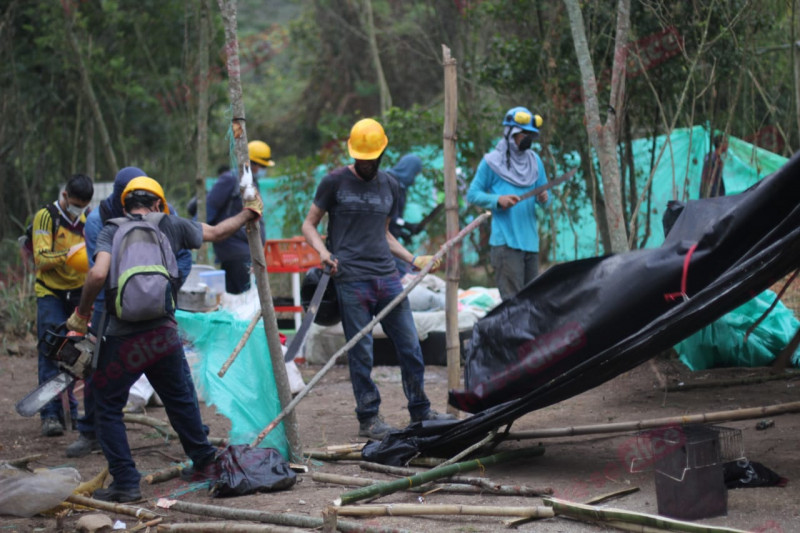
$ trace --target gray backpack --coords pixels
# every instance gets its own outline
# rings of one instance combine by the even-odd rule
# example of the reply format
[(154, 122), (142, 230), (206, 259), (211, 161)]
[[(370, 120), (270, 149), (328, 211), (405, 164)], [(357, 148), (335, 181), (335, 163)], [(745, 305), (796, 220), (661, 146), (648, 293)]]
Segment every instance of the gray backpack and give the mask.
[(155, 319), (173, 315), (175, 311), (179, 278), (176, 259), (169, 240), (158, 226), (165, 213), (149, 213), (140, 220), (124, 217), (111, 219), (106, 222), (119, 227), (114, 236), (112, 244), (111, 261), (106, 296), (106, 306), (109, 313), (121, 320), (135, 322)]

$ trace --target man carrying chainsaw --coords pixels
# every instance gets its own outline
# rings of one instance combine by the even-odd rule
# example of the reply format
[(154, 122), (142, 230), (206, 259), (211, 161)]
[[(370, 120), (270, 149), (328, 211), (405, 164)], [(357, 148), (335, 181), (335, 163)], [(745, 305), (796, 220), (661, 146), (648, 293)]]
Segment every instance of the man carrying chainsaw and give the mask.
[(502, 121), (503, 137), (491, 152), (485, 155), (478, 167), (475, 177), (468, 190), (467, 199), (469, 203), (492, 210), (490, 242), (491, 263), (495, 273), (496, 283), (502, 300), (508, 300), (538, 275), (538, 263), (539, 241), (536, 219), (535, 204), (549, 205), (550, 201), (547, 190), (536, 196), (536, 202), (530, 200), (520, 202), (520, 197), (530, 190), (548, 183), (541, 157), (530, 149), (533, 141), (538, 137), (543, 118), (524, 107), (516, 107), (509, 110)]
[(203, 242), (214, 242), (227, 238), (247, 222), (260, 218), (263, 206), (257, 194), (244, 201), (244, 208), (240, 213), (213, 226), (176, 217), (163, 216), (169, 212), (161, 185), (150, 177), (137, 177), (129, 182), (121, 196), (126, 217), (109, 220), (98, 237), (94, 265), (88, 273), (80, 303), (67, 321), (68, 330), (85, 333), (95, 297), (106, 287), (106, 307), (111, 313), (100, 348), (97, 366), (92, 376), (96, 411), (96, 434), (114, 480), (109, 487), (95, 491), (93, 497), (105, 501), (128, 502), (140, 499), (140, 475), (132, 458), (123, 422), (123, 410), (131, 385), (144, 373), (164, 404), (170, 423), (177, 433), (185, 452), (193, 461), (192, 470), (184, 469), (184, 474), (192, 473), (197, 480), (212, 478), (215, 472), (215, 448), (207, 441), (191, 381), (184, 376), (184, 353), (174, 316), (178, 273), (174, 252), (199, 248)]
[[(76, 174), (69, 179), (58, 200), (51, 205), (41, 209), (35, 214), (32, 227), (33, 254), (36, 273), (35, 293), (37, 298), (38, 378), (39, 386), (60, 373), (57, 362), (47, 356), (48, 350), (43, 340), (47, 331), (56, 329), (63, 324), (78, 301), (88, 268), (88, 263), (75, 262), (79, 256), (85, 258), (81, 249), (84, 245), (84, 234), (85, 212), (93, 196), (93, 184), (91, 178), (82, 174)], [(69, 410), (64, 412), (60, 399), (55, 398), (41, 409), (41, 433), (45, 436), (58, 436), (64, 433), (67, 416), (75, 424), (77, 417), (77, 401), (69, 388)]]
[[(90, 266), (92, 266), (98, 237), (106, 221), (113, 218), (124, 216), (122, 201), (122, 194), (130, 181), (137, 177), (146, 176), (145, 172), (137, 167), (128, 166), (121, 169), (115, 177), (111, 194), (101, 202), (97, 209), (93, 210), (86, 218), (85, 230), (86, 246)], [(95, 436), (94, 415), (94, 402), (92, 381), (89, 377), (84, 380), (84, 415), (78, 419), (77, 428), (79, 432), (78, 438), (65, 449), (66, 457), (82, 457), (100, 448)], [(90, 323), (96, 333), (103, 334), (101, 325), (105, 304), (104, 294), (101, 290), (94, 303), (94, 308)], [(189, 275), (192, 265), (192, 255), (189, 249), (175, 253), (181, 282)], [(178, 216), (172, 205), (168, 204), (170, 215)], [(185, 368), (186, 375), (190, 377), (190, 371), (186, 363)]]
[[(397, 216), (400, 193), (397, 182), (379, 169), (380, 161), (388, 141), (382, 126), (373, 119), (364, 119), (353, 125), (348, 142), (349, 153), (355, 160), (353, 164), (335, 170), (323, 178), (317, 189), (313, 203), (302, 225), (303, 234), (307, 241), (320, 255), (323, 264), (330, 267), (334, 277), (344, 332), (348, 341), (355, 336), (404, 289), (393, 258), (397, 257), (422, 270), (434, 256), (415, 256), (402, 246), (389, 231), (389, 224)], [(418, 336), (407, 297), (381, 320), (382, 327), (394, 345), (400, 366), (403, 386), (412, 422), (455, 419), (452, 415), (438, 413), (430, 408), (430, 402), (424, 391), (424, 364)], [(394, 428), (385, 422), (379, 412), (381, 400), (379, 391), (371, 376), (373, 359), (371, 334), (366, 334), (348, 353), (349, 371), (355, 399), (360, 436), (380, 440)], [(317, 227), (328, 212), (327, 241), (323, 241)]]

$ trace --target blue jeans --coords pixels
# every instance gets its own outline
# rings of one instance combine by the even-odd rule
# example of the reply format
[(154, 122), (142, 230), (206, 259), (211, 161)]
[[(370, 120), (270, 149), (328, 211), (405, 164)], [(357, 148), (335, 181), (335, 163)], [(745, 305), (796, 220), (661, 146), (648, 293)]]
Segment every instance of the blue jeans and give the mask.
[[(56, 296), (49, 295), (37, 298), (37, 335), (40, 342), (44, 334), (48, 329), (54, 330), (58, 326), (66, 321), (75, 308)], [(40, 385), (60, 372), (56, 362), (46, 357), (46, 350), (40, 345), (38, 349), (38, 381)], [(52, 418), (57, 418), (64, 424), (64, 415), (60, 396), (49, 402), (40, 412), (41, 419)], [(73, 421), (77, 419), (77, 401), (73, 393), (72, 384), (68, 389), (70, 412)]]
[(495, 272), (496, 284), (503, 301), (510, 299), (538, 275), (538, 253), (514, 249), (503, 245), (501, 246), (492, 246), (490, 252), (490, 260)]
[(123, 421), (123, 409), (126, 404), (130, 387), (144, 373), (163, 402), (169, 421), (178, 435), (184, 451), (199, 469), (206, 465), (214, 456), (216, 450), (208, 441), (204, 430), (192, 382), (185, 379), (184, 372), (185, 357), (177, 329), (171, 325), (124, 336), (107, 336), (101, 348), (98, 366), (92, 381), (96, 415), (96, 435), (107, 461), (116, 488), (138, 487), (140, 477), (131, 454)]
[[(417, 332), (407, 297), (381, 320), (381, 327), (394, 345), (401, 371), (403, 389), (408, 402), (408, 409), (412, 417), (424, 417), (430, 409), (430, 403), (424, 391), (424, 363)], [(337, 292), (345, 337), (349, 341), (362, 329), (403, 290), (399, 274), (386, 277), (362, 281), (344, 282), (336, 281), (335, 285)], [(355, 398), (357, 418), (361, 423), (378, 414), (381, 400), (379, 391), (371, 376), (373, 365), (373, 337), (369, 332), (348, 351), (349, 372)]]

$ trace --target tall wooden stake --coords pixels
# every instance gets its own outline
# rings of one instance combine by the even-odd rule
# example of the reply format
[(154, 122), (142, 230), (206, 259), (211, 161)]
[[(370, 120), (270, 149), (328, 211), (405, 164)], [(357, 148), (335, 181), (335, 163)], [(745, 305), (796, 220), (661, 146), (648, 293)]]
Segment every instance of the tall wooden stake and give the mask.
[[(456, 176), (457, 81), (457, 61), (450, 56), (450, 49), (442, 44), (444, 72), (444, 101), (445, 105), (443, 139), (444, 179), (447, 240), (449, 240), (459, 232), (458, 207), (458, 194)], [(446, 348), (448, 375), (448, 390), (460, 389), (460, 343), (458, 325), (458, 292), (460, 276), (461, 245), (460, 241), (447, 256), (446, 271)], [(453, 414), (457, 413), (457, 409), (448, 404), (447, 411)]]
[[(265, 331), (281, 407), (285, 409), (292, 400), (291, 391), (281, 348), (276, 316), (272, 301), (271, 292), (267, 275), (265, 259), (261, 243), (258, 221), (252, 221), (247, 224), (247, 234), (262, 313)], [(240, 75), (239, 48), (237, 35), (236, 0), (218, 0), (224, 23), (226, 40), (227, 66), (229, 77), (229, 91), (233, 112), (233, 130), (239, 175), (242, 175), (244, 164), (249, 164), (244, 108)], [(284, 427), (289, 447), (290, 459), (297, 461), (302, 461), (302, 450), (296, 419), (293, 412), (289, 412), (283, 417)]]

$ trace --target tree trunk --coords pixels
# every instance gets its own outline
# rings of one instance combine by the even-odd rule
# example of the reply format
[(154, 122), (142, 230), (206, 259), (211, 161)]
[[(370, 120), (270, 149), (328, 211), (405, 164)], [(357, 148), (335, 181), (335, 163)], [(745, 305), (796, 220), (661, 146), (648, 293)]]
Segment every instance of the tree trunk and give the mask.
[[(198, 32), (199, 36), (198, 47), (197, 78), (199, 82), (197, 86), (197, 136), (196, 159), (195, 192), (197, 200), (196, 206), (197, 220), (202, 222), (206, 221), (206, 203), (205, 180), (208, 164), (208, 122), (209, 100), (208, 92), (209, 74), (209, 42), (210, 26), (209, 21), (210, 11), (209, 0), (200, 0), (198, 16)], [(197, 254), (197, 262), (203, 264), (210, 264), (208, 243), (203, 243)]]
[(605, 126), (600, 120), (597, 83), (588, 46), (583, 19), (578, 0), (564, 0), (568, 13), (578, 62), (582, 79), (587, 133), (591, 144), (596, 151), (601, 171), (604, 190), (606, 220), (609, 230), (611, 249), (605, 252), (620, 253), (628, 250), (627, 235), (624, 220), (620, 181), (620, 172), (616, 152), (618, 134), (617, 127), (617, 112), (621, 113), (624, 93), (626, 47), (630, 23), (630, 0), (618, 0), (617, 15), (617, 29), (609, 108)]
[[(259, 225), (255, 220), (247, 223), (247, 234), (262, 313), (264, 326), (278, 394), (281, 405), (285, 410), (291, 402), (292, 397), (280, 342), (277, 320), (266, 270), (266, 263), (261, 242)], [(217, 0), (224, 21), (229, 82), (229, 91), (233, 113), (232, 126), (240, 177), (244, 167), (249, 161), (245, 123), (245, 115), (240, 74), (239, 47), (237, 33), (237, 12), (235, 0)], [(302, 448), (295, 414), (289, 411), (285, 416), (284, 428), (289, 447), (290, 460), (302, 460)]]
[(364, 13), (362, 17), (366, 30), (370, 53), (373, 61), (379, 88), (380, 108), (381, 115), (384, 115), (392, 105), (392, 98), (384, 75), (376, 38), (373, 13), (371, 0), (363, 0), (364, 9)]
[(102, 113), (99, 102), (96, 97), (91, 81), (88, 70), (84, 62), (81, 51), (73, 30), (73, 22), (70, 10), (65, 10), (66, 23), (65, 28), (65, 33), (70, 47), (74, 54), (79, 72), (84, 93), (92, 113), (101, 138), (102, 149), (108, 165), (110, 173), (116, 173), (119, 169)]

